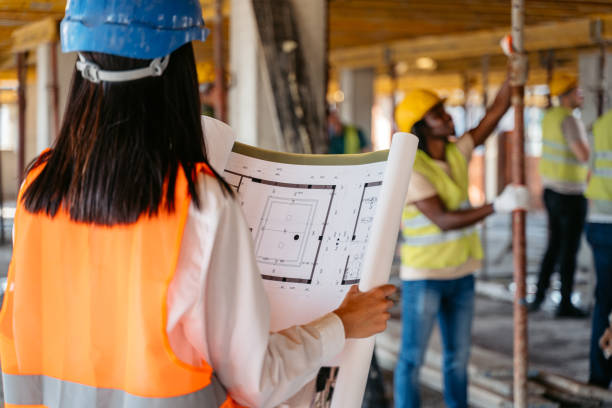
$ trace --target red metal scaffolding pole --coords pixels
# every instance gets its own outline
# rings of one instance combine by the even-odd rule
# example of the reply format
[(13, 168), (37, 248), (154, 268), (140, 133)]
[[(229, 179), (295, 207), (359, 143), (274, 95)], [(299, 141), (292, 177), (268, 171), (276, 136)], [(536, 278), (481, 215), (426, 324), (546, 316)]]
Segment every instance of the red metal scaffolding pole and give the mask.
[[(526, 250), (525, 211), (515, 211), (512, 216), (513, 246), (514, 274), (515, 290), (513, 310), (514, 320), (514, 408), (527, 408), (527, 353), (528, 349), (527, 336), (526, 281)], [(512, 62), (511, 82), (512, 88), (512, 104), (514, 108), (515, 126), (512, 143), (512, 157), (511, 166), (512, 182), (518, 185), (525, 185), (524, 125), (524, 87), (526, 80), (526, 59), (524, 55), (524, 43), (523, 39), (524, 25), (524, 0), (512, 0), (512, 42), (516, 53), (513, 57)]]
[(17, 89), (18, 99), (18, 136), (17, 175), (18, 179), (17, 190), (19, 190), (23, 179), (25, 166), (25, 127), (26, 93), (25, 91), (27, 75), (26, 60), (26, 52), (20, 52), (16, 54), (17, 62), (18, 90)]
[(213, 43), (214, 47), (215, 83), (214, 105), (215, 117), (223, 122), (227, 122), (227, 85), (225, 79), (225, 69), (224, 46), (223, 37), (224, 39), (223, 14), (223, 0), (215, 0), (215, 19)]

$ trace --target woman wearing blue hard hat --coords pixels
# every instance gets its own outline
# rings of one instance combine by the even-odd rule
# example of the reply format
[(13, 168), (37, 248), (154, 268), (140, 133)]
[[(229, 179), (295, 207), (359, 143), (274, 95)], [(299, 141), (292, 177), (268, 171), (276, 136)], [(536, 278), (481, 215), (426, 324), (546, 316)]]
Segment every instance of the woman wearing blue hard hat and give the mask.
[[(352, 289), (337, 310), (309, 324), (270, 334), (269, 307), (254, 257), (250, 232), (229, 187), (208, 164), (201, 122), (194, 56), (190, 41), (206, 39), (207, 33), (197, 1), (69, 1), (61, 29), (62, 50), (80, 52), (58, 140), (29, 166), (18, 200), (13, 253), (5, 298), (0, 318), (0, 349), (6, 407), (35, 406), (59, 408), (94, 407), (197, 407), (274, 406), (288, 399), (313, 378), (321, 365), (341, 350), (347, 337), (366, 337), (384, 329), (390, 303), (385, 297), (394, 290), (387, 285), (364, 294)], [(211, 120), (204, 123), (210, 141), (222, 137), (230, 128)]]

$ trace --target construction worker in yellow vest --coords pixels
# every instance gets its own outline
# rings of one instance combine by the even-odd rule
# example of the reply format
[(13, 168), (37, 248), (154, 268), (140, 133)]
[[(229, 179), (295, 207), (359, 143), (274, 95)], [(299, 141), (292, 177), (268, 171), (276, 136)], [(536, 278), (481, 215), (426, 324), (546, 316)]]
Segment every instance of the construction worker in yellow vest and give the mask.
[(333, 154), (354, 154), (364, 152), (370, 150), (370, 144), (363, 131), (356, 126), (342, 123), (337, 111), (330, 109), (327, 117), (329, 146), (328, 153)]
[(549, 87), (551, 95), (558, 99), (558, 103), (547, 111), (542, 120), (542, 154), (539, 167), (543, 188), (543, 200), (548, 216), (548, 245), (540, 266), (536, 295), (529, 307), (530, 312), (538, 310), (545, 299), (550, 280), (556, 266), (558, 266), (561, 280), (561, 300), (556, 312), (556, 317), (586, 317), (586, 313), (575, 307), (571, 302), (576, 264), (576, 259), (586, 215), (587, 205), (584, 195), (588, 170), (586, 164), (589, 158), (589, 146), (585, 128), (582, 122), (571, 113), (581, 106), (583, 99), (575, 76), (560, 73), (553, 76)]
[[(608, 388), (612, 381), (612, 360), (604, 351), (610, 352), (610, 341), (605, 338), (612, 339), (612, 272), (612, 109), (598, 119), (593, 126), (593, 151), (591, 161), (591, 174), (585, 194), (590, 203), (586, 227), (586, 235), (593, 252), (597, 279), (595, 294), (595, 306), (593, 311), (590, 359), (590, 370), (589, 383), (604, 388)], [(602, 337), (606, 332), (608, 337)]]
[(462, 136), (454, 143), (448, 140), (455, 133), (453, 121), (444, 108), (444, 100), (431, 91), (419, 89), (410, 92), (396, 110), (396, 119), (399, 130), (415, 134), (420, 139), (402, 220), (401, 274), (402, 284), (402, 343), (395, 376), (395, 403), (398, 408), (419, 407), (419, 369), (423, 360), (434, 321), (437, 315), (441, 330), (444, 358), (444, 398), (448, 407), (467, 407), (467, 371), (474, 304), (474, 272), (480, 268), (483, 252), (475, 224), (495, 212), (509, 212), (527, 207), (529, 198), (525, 187), (508, 186), (492, 204), (471, 208), (468, 199), (468, 163), (475, 147), (481, 145), (494, 130), (510, 104), (510, 88), (506, 81), (479, 125)]

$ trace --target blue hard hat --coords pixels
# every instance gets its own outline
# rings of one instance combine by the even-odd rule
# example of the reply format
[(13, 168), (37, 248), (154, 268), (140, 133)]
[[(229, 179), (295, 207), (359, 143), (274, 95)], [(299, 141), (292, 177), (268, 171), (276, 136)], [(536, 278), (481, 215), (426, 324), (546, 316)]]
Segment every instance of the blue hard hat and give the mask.
[(69, 0), (66, 7), (66, 12), (60, 26), (62, 51), (66, 52), (77, 51), (98, 52), (139, 59), (152, 59), (165, 56), (186, 43), (196, 40), (205, 41), (209, 31), (204, 25), (199, 0)]

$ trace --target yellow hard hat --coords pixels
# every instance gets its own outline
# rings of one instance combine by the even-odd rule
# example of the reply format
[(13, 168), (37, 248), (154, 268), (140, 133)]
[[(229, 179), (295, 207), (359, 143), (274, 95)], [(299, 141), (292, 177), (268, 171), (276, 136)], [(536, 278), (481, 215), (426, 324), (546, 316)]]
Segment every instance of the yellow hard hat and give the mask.
[(401, 103), (396, 107), (395, 114), (396, 123), (399, 131), (404, 132), (410, 132), (414, 124), (422, 119), (429, 110), (440, 103), (445, 101), (435, 93), (431, 91), (423, 89), (416, 89), (409, 92)]
[(578, 83), (578, 78), (574, 75), (563, 73), (555, 73), (552, 78), (549, 84), (549, 88), (551, 96), (558, 96), (562, 95), (566, 93), (572, 89), (577, 87)]

